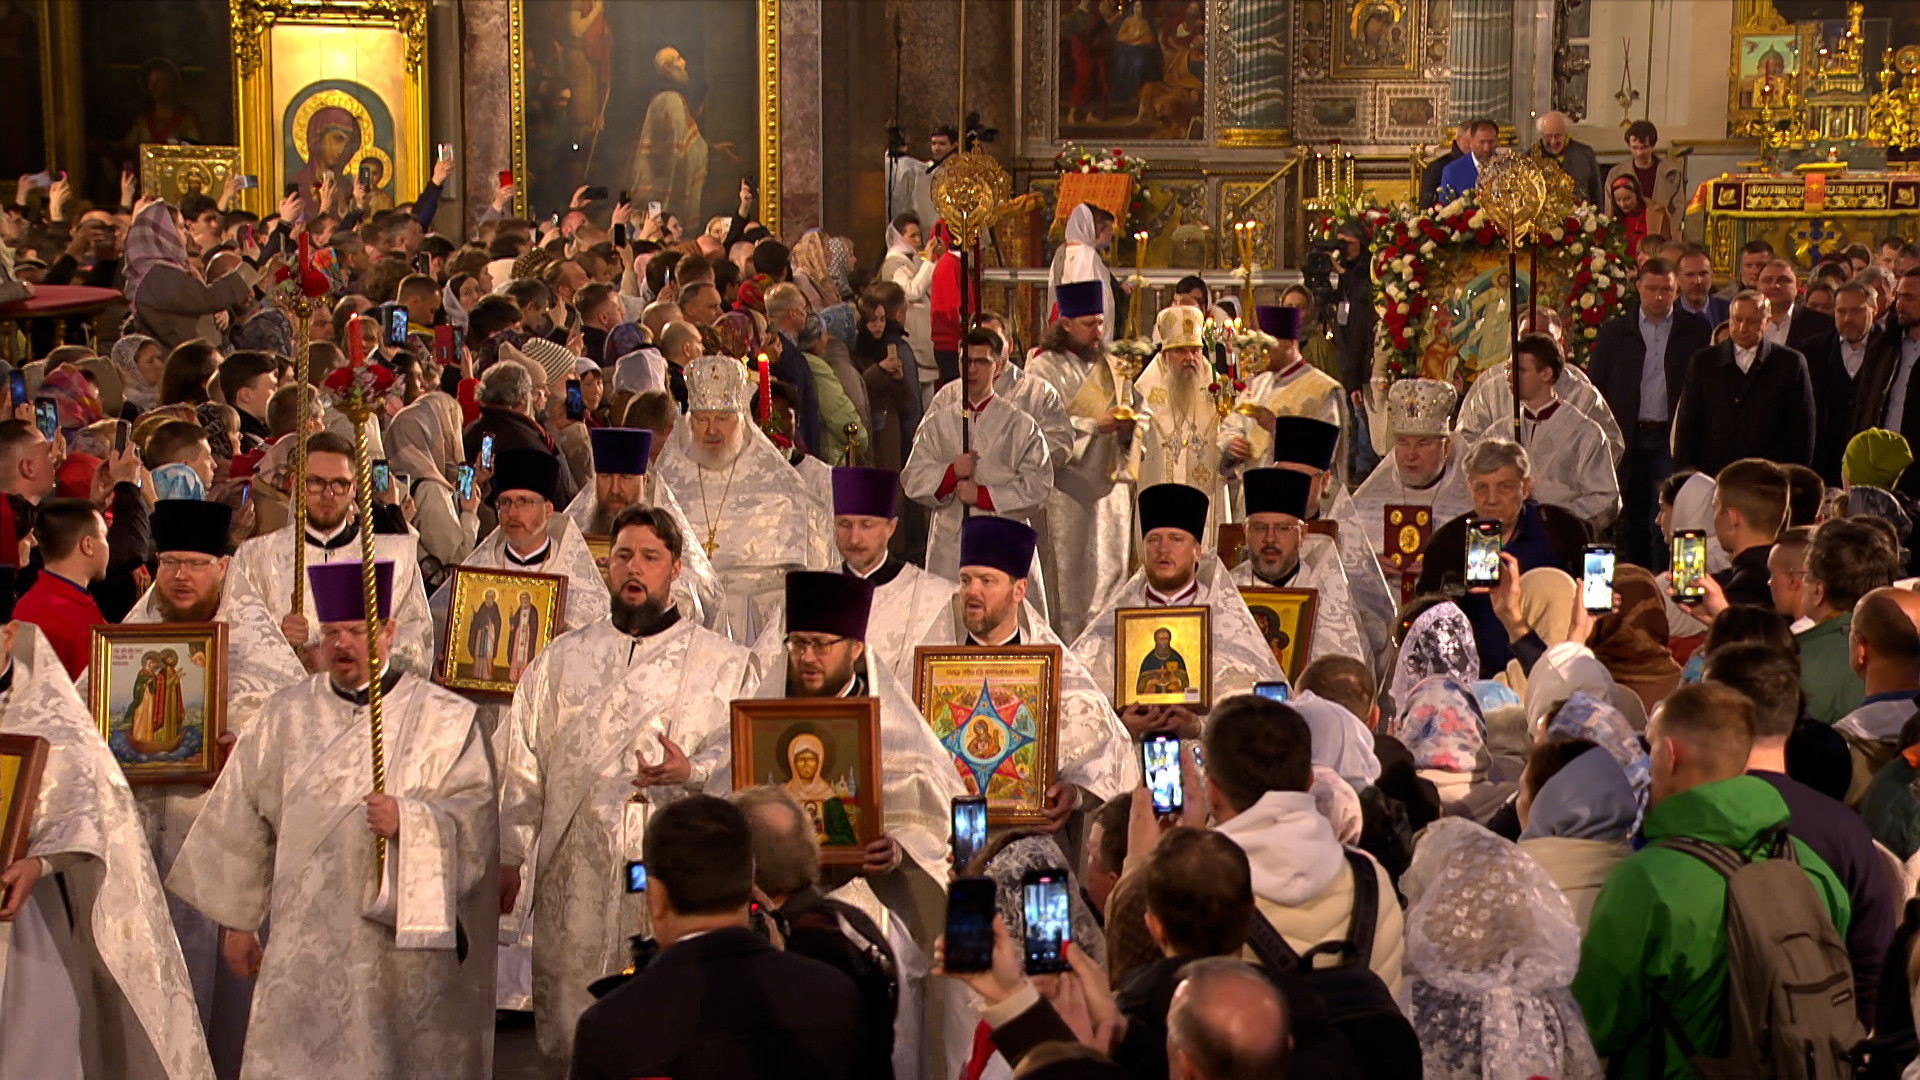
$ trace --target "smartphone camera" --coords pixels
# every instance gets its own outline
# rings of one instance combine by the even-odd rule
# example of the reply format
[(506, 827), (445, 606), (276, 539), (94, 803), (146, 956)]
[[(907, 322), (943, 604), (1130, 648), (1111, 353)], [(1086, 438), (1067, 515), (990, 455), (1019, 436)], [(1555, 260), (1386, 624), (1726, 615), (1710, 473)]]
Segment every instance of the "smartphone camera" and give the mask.
[(381, 321), (384, 331), (384, 343), (388, 346), (396, 347), (405, 345), (407, 341), (409, 326), (407, 309), (395, 303), (383, 306), (381, 313)]
[(473, 495), (474, 475), (474, 468), (470, 465), (463, 464), (458, 467), (457, 482), (460, 497), (463, 502), (472, 499)]
[(494, 460), (494, 448), (495, 436), (490, 434), (483, 437), (479, 455), (479, 463), (480, 467), (492, 469)]
[(567, 380), (565, 410), (567, 418), (574, 421), (584, 420), (586, 410), (579, 380)]
[(993, 949), (993, 921), (997, 913), (997, 886), (990, 877), (961, 877), (949, 884), (945, 933), (944, 969), (952, 973), (969, 973), (991, 970)]
[(1262, 681), (1256, 683), (1253, 689), (1256, 696), (1284, 704), (1289, 699), (1290, 691), (1289, 685), (1283, 681)]
[(951, 801), (952, 856), (955, 871), (963, 870), (986, 845), (987, 831), (986, 798), (980, 795), (954, 797)]
[(1613, 582), (1616, 556), (1613, 548), (1609, 545), (1596, 544), (1587, 546), (1583, 558), (1582, 588), (1583, 606), (1587, 612), (1596, 614), (1611, 611), (1613, 604)]
[(647, 887), (647, 873), (645, 864), (641, 861), (629, 861), (626, 865), (625, 891), (630, 894), (646, 892)]
[(1679, 602), (1694, 603), (1703, 599), (1705, 594), (1700, 582), (1706, 573), (1706, 536), (1703, 530), (1683, 530), (1674, 535), (1671, 542), (1670, 587), (1672, 596)]
[(1178, 737), (1163, 731), (1146, 736), (1141, 745), (1143, 772), (1152, 797), (1155, 814), (1175, 813), (1183, 807), (1183, 796)]
[(35, 411), (36, 425), (43, 438), (50, 442), (55, 439), (58, 428), (58, 404), (50, 398), (41, 397), (35, 400)]
[(388, 493), (391, 487), (391, 478), (389, 466), (386, 462), (375, 462), (372, 467), (372, 480), (375, 494), (384, 495)]
[(1029, 974), (1057, 973), (1070, 970), (1063, 950), (1070, 937), (1071, 901), (1067, 876), (1064, 870), (1057, 868), (1029, 870), (1022, 878), (1022, 896), (1025, 927), (1024, 950), (1025, 958), (1024, 969)]
[(1490, 588), (1497, 585), (1500, 577), (1501, 527), (1498, 521), (1476, 519), (1470, 522), (1466, 539), (1467, 546), (1466, 584), (1468, 588)]
[(247, 190), (256, 189), (259, 185), (258, 177), (254, 175), (243, 174), (238, 177), (237, 185), (239, 190)]
[(10, 391), (10, 407), (16, 407), (25, 403), (28, 398), (24, 373), (16, 369), (9, 373), (8, 379)]

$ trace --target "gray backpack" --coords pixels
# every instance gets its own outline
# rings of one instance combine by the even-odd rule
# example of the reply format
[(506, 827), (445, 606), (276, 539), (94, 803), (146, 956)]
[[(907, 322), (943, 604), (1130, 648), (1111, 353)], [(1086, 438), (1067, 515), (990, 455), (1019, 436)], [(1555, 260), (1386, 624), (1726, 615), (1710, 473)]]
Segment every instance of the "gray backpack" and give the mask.
[(1754, 860), (1731, 848), (1687, 837), (1666, 837), (1653, 843), (1694, 856), (1726, 879), (1727, 1055), (1709, 1058), (1690, 1043), (1667, 1014), (1665, 1025), (1703, 1080), (1771, 1078), (1775, 1080), (1847, 1080), (1854, 1075), (1853, 1051), (1865, 1036), (1856, 1014), (1854, 982), (1846, 946), (1801, 864), (1783, 826), (1760, 838), (1766, 858)]

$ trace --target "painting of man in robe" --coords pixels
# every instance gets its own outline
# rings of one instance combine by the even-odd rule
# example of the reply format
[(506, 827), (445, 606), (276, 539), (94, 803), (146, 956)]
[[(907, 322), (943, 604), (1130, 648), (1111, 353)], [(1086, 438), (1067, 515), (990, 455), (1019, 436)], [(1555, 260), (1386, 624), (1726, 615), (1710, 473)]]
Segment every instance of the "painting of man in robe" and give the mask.
[(734, 212), (741, 178), (759, 174), (758, 40), (754, 0), (651, 0), (641, 3), (600, 0), (557, 0), (525, 6), (526, 113), (527, 155), (524, 182), (535, 217), (566, 209), (579, 186), (604, 186), (611, 192), (628, 191), (636, 208), (656, 201), (691, 236), (709, 217)]
[(1197, 0), (1060, 0), (1059, 53), (1055, 80), (1059, 90), (1059, 136), (1063, 139), (1189, 140), (1204, 137), (1206, 36), (1205, 5)]
[(204, 624), (162, 624), (133, 630), (116, 628), (97, 643), (89, 673), (89, 694), (103, 736), (131, 782), (173, 781), (198, 772), (210, 783), (224, 721), (224, 679), (218, 666), (224, 658), (224, 637), (201, 628)]
[(444, 659), (438, 666), (435, 681), (457, 691), (492, 696), (511, 696), (517, 682), (553, 637), (565, 602), (566, 579), (560, 576), (455, 566), (445, 589), (448, 599), (441, 648)]
[(1178, 608), (1127, 608), (1116, 611), (1115, 701), (1118, 707), (1134, 704), (1152, 705), (1173, 704), (1204, 706), (1210, 699), (1210, 629), (1206, 607), (1182, 607)]
[(467, 669), (473, 678), (487, 680), (494, 679), (494, 659), (499, 647), (502, 619), (497, 600), (497, 590), (487, 589), (481, 606), (474, 613), (467, 633), (468, 647), (473, 658)]

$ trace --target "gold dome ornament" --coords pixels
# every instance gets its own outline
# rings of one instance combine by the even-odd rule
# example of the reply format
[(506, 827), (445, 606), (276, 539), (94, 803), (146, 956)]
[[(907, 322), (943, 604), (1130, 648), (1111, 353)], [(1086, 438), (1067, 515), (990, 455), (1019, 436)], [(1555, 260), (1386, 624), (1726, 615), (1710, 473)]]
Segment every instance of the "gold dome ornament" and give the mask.
[(1506, 154), (1497, 157), (1481, 169), (1475, 191), (1478, 204), (1506, 238), (1509, 251), (1517, 251), (1524, 241), (1551, 227), (1552, 192), (1546, 170), (1541, 161), (1528, 155)]
[(980, 232), (992, 223), (1003, 204), (1011, 198), (1012, 180), (1006, 169), (991, 155), (975, 149), (950, 155), (936, 173), (931, 185), (931, 195), (935, 208), (954, 235), (956, 246), (963, 249), (970, 247)]

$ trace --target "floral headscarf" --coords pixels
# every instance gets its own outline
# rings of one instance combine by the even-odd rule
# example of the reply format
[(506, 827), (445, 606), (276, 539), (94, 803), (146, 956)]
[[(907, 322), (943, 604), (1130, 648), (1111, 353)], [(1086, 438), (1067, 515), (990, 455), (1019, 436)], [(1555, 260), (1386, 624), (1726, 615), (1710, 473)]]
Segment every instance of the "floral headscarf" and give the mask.
[(92, 382), (76, 367), (63, 365), (49, 373), (41, 383), (36, 394), (52, 398), (56, 403), (59, 429), (68, 433), (83, 428), (102, 419), (102, 410), (97, 391)]
[(1395, 720), (1394, 734), (1412, 754), (1416, 768), (1462, 773), (1473, 773), (1477, 755), (1486, 740), (1486, 724), (1476, 699), (1461, 681), (1445, 675), (1436, 675), (1422, 681), (1412, 688), (1408, 708)]
[(1464, 683), (1478, 679), (1479, 661), (1471, 624), (1461, 609), (1450, 601), (1430, 607), (1418, 617), (1408, 631), (1400, 647), (1390, 688), (1393, 701), (1402, 712), (1409, 708), (1409, 696), (1415, 685), (1432, 676), (1445, 675)]
[(762, 351), (764, 339), (757, 322), (750, 312), (737, 310), (722, 315), (712, 327), (721, 345), (720, 354), (735, 357), (751, 357)]
[(793, 246), (790, 253), (790, 259), (792, 266), (802, 272), (818, 288), (831, 286), (831, 257), (824, 232), (817, 227), (808, 230)]
[(142, 209), (130, 226), (123, 247), (123, 269), (126, 281), (125, 296), (136, 303), (140, 285), (151, 270), (160, 266), (171, 266), (186, 274), (193, 275), (187, 252), (173, 216), (172, 208), (163, 202), (155, 202)]
[(1650, 758), (1622, 712), (1610, 703), (1585, 691), (1577, 691), (1568, 697), (1547, 726), (1546, 736), (1551, 739), (1587, 739), (1607, 750), (1626, 774), (1639, 804), (1644, 811), (1650, 787)]
[(206, 433), (212, 454), (218, 460), (230, 460), (238, 452), (238, 448), (234, 445), (226, 406), (213, 402), (201, 402), (196, 409), (197, 421)]
[(140, 334), (125, 334), (116, 340), (110, 351), (109, 359), (122, 376), (123, 398), (139, 411), (144, 412), (157, 406), (159, 389), (157, 385), (149, 383), (138, 368), (137, 359), (141, 351), (148, 345), (158, 346), (156, 339)]
[(851, 353), (856, 340), (856, 315), (851, 304), (842, 302), (825, 307), (819, 314), (823, 330), (842, 342)]

